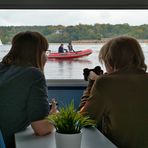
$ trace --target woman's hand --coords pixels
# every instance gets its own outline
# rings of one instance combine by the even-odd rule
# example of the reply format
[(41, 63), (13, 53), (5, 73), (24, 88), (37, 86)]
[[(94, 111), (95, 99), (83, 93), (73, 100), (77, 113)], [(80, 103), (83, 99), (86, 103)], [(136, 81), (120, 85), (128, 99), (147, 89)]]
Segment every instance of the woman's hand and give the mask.
[(49, 113), (50, 114), (60, 113), (59, 112), (57, 108), (57, 101), (54, 99), (52, 99), (51, 102), (51, 109)]
[(88, 78), (88, 79), (92, 80), (96, 80), (98, 77), (97, 73), (96, 75), (95, 72), (91, 71), (90, 72)]

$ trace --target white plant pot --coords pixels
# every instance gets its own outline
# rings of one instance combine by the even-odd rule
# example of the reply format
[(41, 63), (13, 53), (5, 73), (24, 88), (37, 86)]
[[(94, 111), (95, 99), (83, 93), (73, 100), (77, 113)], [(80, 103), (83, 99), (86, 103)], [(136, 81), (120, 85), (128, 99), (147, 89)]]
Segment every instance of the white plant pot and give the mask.
[(55, 138), (56, 144), (56, 148), (81, 148), (81, 143), (82, 133), (72, 134), (64, 134), (55, 132)]

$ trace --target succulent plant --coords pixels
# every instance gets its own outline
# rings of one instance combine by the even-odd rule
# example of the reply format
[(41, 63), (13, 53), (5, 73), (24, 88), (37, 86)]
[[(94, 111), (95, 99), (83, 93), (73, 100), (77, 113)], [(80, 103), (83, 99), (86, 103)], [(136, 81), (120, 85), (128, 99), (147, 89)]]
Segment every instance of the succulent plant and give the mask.
[(94, 126), (96, 125), (94, 120), (90, 119), (90, 117), (86, 115), (83, 115), (79, 112), (75, 111), (74, 107), (74, 103), (72, 100), (71, 103), (65, 107), (62, 107), (59, 111), (59, 113), (53, 114), (48, 116), (47, 119), (50, 122), (55, 126), (56, 130), (56, 132), (61, 133), (67, 134), (71, 134), (80, 133), (80, 132), (82, 128), (83, 127), (90, 126)]

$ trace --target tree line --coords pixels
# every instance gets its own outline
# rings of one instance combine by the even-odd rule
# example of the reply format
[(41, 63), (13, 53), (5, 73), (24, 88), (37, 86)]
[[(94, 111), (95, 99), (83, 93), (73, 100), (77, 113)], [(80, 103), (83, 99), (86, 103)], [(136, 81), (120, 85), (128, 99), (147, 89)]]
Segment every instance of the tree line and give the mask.
[(138, 39), (148, 39), (148, 25), (146, 24), (138, 26), (131, 26), (128, 24), (127, 23), (123, 24), (118, 24), (114, 25), (110, 24), (101, 24), (95, 23), (97, 24), (91, 25), (81, 24), (73, 26), (66, 26), (60, 25), (52, 26), (54, 25), (42, 26), (0, 26), (0, 38), (4, 44), (10, 44), (11, 41), (13, 36), (19, 32), (24, 31), (37, 31), (43, 34), (47, 39), (49, 43), (55, 43), (68, 42), (76, 40), (100, 40), (103, 38), (109, 38), (121, 35), (125, 35), (132, 36)]

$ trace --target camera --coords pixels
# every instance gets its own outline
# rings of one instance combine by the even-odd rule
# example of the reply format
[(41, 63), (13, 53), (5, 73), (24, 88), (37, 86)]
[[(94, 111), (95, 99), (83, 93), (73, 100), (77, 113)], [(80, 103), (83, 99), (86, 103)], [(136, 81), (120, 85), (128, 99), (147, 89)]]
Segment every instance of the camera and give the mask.
[(100, 66), (96, 66), (94, 69), (90, 69), (86, 68), (83, 69), (84, 80), (87, 81), (88, 81), (88, 77), (91, 70), (92, 71), (96, 74), (98, 75), (103, 74), (103, 71)]

